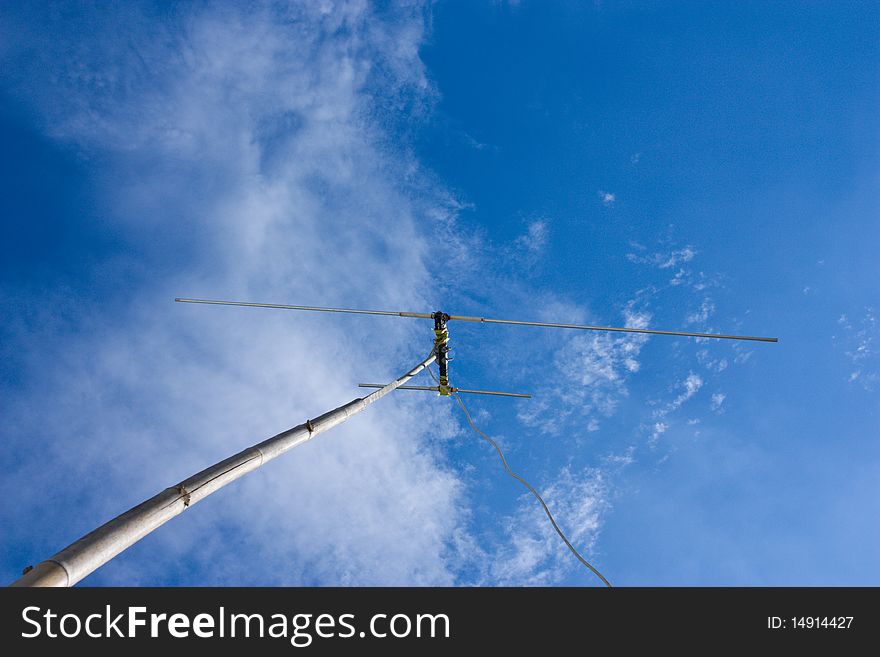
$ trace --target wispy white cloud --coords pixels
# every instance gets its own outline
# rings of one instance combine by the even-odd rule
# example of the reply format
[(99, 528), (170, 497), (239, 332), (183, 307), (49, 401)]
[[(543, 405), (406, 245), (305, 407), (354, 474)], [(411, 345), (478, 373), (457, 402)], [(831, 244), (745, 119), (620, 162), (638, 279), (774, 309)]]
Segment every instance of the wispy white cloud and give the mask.
[(603, 463), (608, 466), (615, 469), (620, 469), (626, 467), (635, 463), (635, 446), (630, 445), (622, 453), (616, 454), (608, 454), (603, 459)]
[(754, 354), (754, 350), (750, 347), (741, 342), (735, 342), (731, 345), (731, 349), (735, 352), (733, 362), (738, 365), (749, 361)]
[(685, 320), (687, 324), (705, 324), (708, 319), (715, 311), (715, 304), (706, 296), (702, 301), (699, 309), (693, 312), (688, 314)]
[[(591, 432), (598, 429), (601, 418), (613, 415), (622, 399), (628, 395), (626, 383), (628, 377), (640, 369), (639, 354), (648, 339), (648, 335), (591, 332), (570, 337), (555, 355), (554, 365), (557, 375), (553, 386), (540, 391), (541, 402), (522, 409), (517, 417), (528, 426), (540, 427), (542, 431), (558, 431), (562, 425), (561, 421), (568, 419), (583, 423)], [(623, 320), (626, 327), (647, 328), (651, 316), (647, 311), (637, 309), (634, 301), (623, 310)], [(546, 416), (551, 410), (556, 418), (556, 422), (546, 422)]]
[(718, 273), (708, 273), (693, 266), (698, 253), (697, 249), (691, 245), (679, 245), (672, 243), (668, 237), (659, 241), (660, 247), (651, 250), (642, 243), (631, 241), (629, 246), (633, 249), (625, 255), (628, 260), (633, 263), (653, 267), (660, 273), (672, 272), (672, 276), (667, 281), (667, 286), (672, 288), (687, 289), (702, 292), (711, 288), (722, 288), (722, 279)]
[(655, 252), (650, 254), (636, 253), (631, 252), (626, 255), (627, 259), (631, 262), (639, 264), (647, 264), (655, 266), (660, 269), (668, 269), (673, 268), (682, 263), (690, 262), (695, 256), (697, 252), (692, 246), (686, 246), (682, 248), (664, 252)]
[(543, 251), (547, 243), (549, 231), (548, 222), (542, 219), (529, 222), (525, 233), (516, 238), (515, 242), (517, 246), (530, 256), (536, 256)]
[(695, 395), (700, 389), (704, 383), (703, 379), (697, 374), (691, 372), (681, 384), (682, 391), (670, 404), (667, 408), (671, 411), (677, 410), (680, 406)]
[(838, 324), (842, 332), (839, 337), (835, 336), (837, 342), (843, 346), (845, 356), (851, 365), (848, 381), (852, 383), (858, 383), (867, 390), (873, 390), (875, 385), (880, 379), (880, 350), (876, 346), (880, 330), (874, 308), (869, 306), (864, 309), (860, 319), (853, 321), (845, 313), (839, 317)]
[(467, 145), (475, 150), (481, 151), (489, 147), (489, 145), (478, 140), (470, 134), (466, 133), (462, 133), (462, 137)]
[(604, 206), (609, 207), (613, 206), (617, 199), (616, 195), (613, 193), (601, 190), (596, 193)]
[(650, 441), (653, 443), (657, 441), (663, 433), (664, 433), (668, 430), (669, 426), (666, 422), (655, 422), (652, 427), (651, 432)]
[(697, 353), (697, 359), (699, 363), (709, 370), (714, 372), (719, 373), (727, 369), (729, 365), (729, 362), (727, 358), (722, 356), (718, 356), (713, 352), (708, 349), (700, 349)]
[(691, 372), (676, 387), (680, 391), (676, 396), (664, 405), (653, 412), (653, 423), (650, 429), (649, 444), (656, 444), (662, 434), (671, 429), (668, 417), (680, 408), (698, 392), (704, 385), (704, 379), (698, 374)]
[(723, 404), (726, 399), (726, 394), (720, 392), (712, 394), (711, 399), (711, 408), (713, 411), (720, 412)]
[(689, 262), (696, 255), (696, 251), (690, 246), (674, 251), (661, 263), (657, 265), (663, 269), (671, 268), (683, 262)]

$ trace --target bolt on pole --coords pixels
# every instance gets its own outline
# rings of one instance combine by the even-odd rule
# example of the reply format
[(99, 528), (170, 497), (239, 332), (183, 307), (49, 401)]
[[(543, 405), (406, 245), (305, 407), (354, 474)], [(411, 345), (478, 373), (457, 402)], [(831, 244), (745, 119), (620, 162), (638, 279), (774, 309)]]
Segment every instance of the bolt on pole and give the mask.
[(17, 587), (70, 587), (171, 519), (214, 492), (311, 438), (340, 424), (408, 381), (430, 365), (436, 359), (433, 350), (431, 355), (407, 373), (366, 397), (356, 399), (335, 409), (246, 449), (196, 474), (176, 485), (172, 486), (94, 530), (27, 572), (10, 586)]

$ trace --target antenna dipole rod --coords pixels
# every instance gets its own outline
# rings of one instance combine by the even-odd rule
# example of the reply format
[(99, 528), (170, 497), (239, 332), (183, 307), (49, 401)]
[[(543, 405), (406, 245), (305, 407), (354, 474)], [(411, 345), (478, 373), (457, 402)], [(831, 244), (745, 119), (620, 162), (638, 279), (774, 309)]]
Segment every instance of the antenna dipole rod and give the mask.
[(10, 586), (16, 587), (71, 587), (114, 557), (165, 523), (214, 492), (297, 446), (345, 421), (414, 377), (434, 361), (436, 357), (432, 354), (407, 373), (363, 398), (358, 398), (316, 418), (305, 422), (240, 452), (167, 489), (101, 526), (30, 570)]
[(720, 334), (696, 332), (674, 331), (625, 327), (617, 327), (540, 322), (513, 320), (505, 320), (477, 317), (451, 315), (449, 321), (459, 321), (500, 324), (587, 330), (666, 335), (704, 338), (742, 340), (769, 342), (779, 342), (777, 337), (766, 337)]
[[(460, 393), (490, 395), (497, 396), (525, 398), (532, 398), (531, 394), (479, 390), (463, 389), (455, 387), (449, 387), (450, 392)], [(439, 386), (404, 386), (396, 388), (400, 390), (412, 390), (440, 392)], [(369, 388), (381, 388), (384, 384), (370, 384), (360, 383), (358, 387)]]
[[(714, 339), (740, 340), (778, 343), (777, 337), (767, 337), (664, 330), (629, 327), (619, 327), (526, 321), (518, 320), (505, 320), (471, 316), (449, 315), (448, 320), (480, 323), (559, 328), (598, 331), (604, 331), (643, 334), (679, 336)], [(315, 307), (216, 300), (177, 298), (177, 302), (235, 306), (343, 313), (394, 316), (414, 318), (434, 318), (436, 313), (424, 313)]]
[(264, 308), (296, 310), (340, 313), (359, 314), (394, 316), (417, 318), (432, 318), (433, 315), (429, 313), (419, 313), (355, 309), (350, 309), (273, 304), (217, 300), (194, 299), (182, 298), (176, 298), (175, 302), (217, 305), (238, 306)]

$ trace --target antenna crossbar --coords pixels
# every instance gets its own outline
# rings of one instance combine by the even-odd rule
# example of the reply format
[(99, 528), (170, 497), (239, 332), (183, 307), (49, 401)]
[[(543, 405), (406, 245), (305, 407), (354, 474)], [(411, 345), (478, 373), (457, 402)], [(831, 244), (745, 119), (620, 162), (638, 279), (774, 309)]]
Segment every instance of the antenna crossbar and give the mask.
[(373, 310), (320, 307), (244, 302), (220, 300), (190, 299), (188, 298), (176, 298), (175, 302), (251, 307), (294, 310), (358, 314), (378, 315), (395, 316), (417, 318), (432, 318), (432, 313), (417, 313)]
[[(586, 325), (486, 318), (482, 317), (449, 315), (447, 321), (459, 321), (479, 323), (558, 328), (581, 330), (603, 331), (656, 335), (664, 335), (713, 339), (741, 340), (778, 343), (778, 338), (755, 336), (682, 331), (676, 331), (631, 327), (616, 327), (596, 325)], [(357, 314), (393, 316), (429, 319), (435, 318), (437, 313), (417, 313), (413, 312), (333, 308), (216, 300), (177, 298), (177, 302), (295, 310)]]
[[(449, 391), (453, 393), (458, 393), (477, 394), (499, 396), (522, 398), (532, 398), (531, 394), (479, 390), (463, 389), (449, 386)], [(440, 392), (439, 386), (409, 386), (401, 385), (396, 389), (410, 390), (429, 391)], [(370, 384), (360, 383), (358, 387), (369, 388), (381, 388), (384, 384)]]

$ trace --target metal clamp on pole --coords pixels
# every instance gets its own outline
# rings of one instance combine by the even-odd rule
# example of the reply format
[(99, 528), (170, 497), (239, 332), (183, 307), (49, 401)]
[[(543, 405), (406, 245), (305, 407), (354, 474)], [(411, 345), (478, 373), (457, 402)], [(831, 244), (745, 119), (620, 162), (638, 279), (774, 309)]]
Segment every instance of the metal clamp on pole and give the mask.
[(449, 346), (448, 348), (449, 337), (447, 325), (450, 316), (442, 311), (437, 311), (431, 316), (434, 320), (434, 329), (435, 337), (434, 346), (436, 357), (436, 361), (439, 368), (439, 394), (442, 396), (450, 396), (451, 394), (448, 377), (448, 358)]

